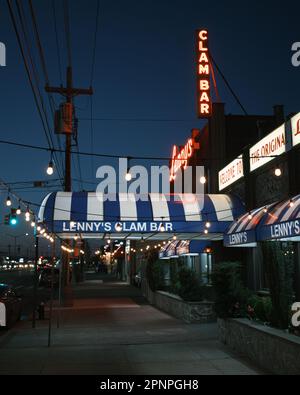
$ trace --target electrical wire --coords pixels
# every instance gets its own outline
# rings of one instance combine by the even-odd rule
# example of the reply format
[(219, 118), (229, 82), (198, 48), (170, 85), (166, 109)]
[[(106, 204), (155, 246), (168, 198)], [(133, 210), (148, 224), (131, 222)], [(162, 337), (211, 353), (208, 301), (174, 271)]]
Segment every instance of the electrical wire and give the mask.
[[(114, 158), (112, 159), (129, 158), (135, 160), (145, 160), (166, 161), (170, 161), (171, 159), (170, 157), (166, 157), (144, 156), (124, 155), (108, 154), (98, 153), (94, 153), (79, 151), (77, 155), (84, 156), (91, 156), (105, 158)], [(0, 144), (9, 145), (26, 149), (45, 151), (65, 152), (64, 150), (55, 149), (39, 146), (27, 144), (18, 143), (10, 141), (4, 140), (0, 140)], [(212, 157), (204, 157), (200, 159), (203, 161), (219, 161), (223, 158)], [(260, 158), (277, 158), (283, 155), (269, 155), (267, 156), (257, 156)], [(76, 152), (72, 151), (71, 154), (77, 154)], [(255, 155), (253, 158), (257, 158)]]
[[(38, 97), (40, 95), (38, 87), (35, 87), (34, 83), (24, 49), (22, 43), (21, 37), (19, 33), (11, 2), (10, 0), (7, 0), (7, 3), (14, 30), (16, 35), (18, 44), (29, 81), (34, 98), (35, 104), (39, 114), (42, 124), (48, 145), (50, 150), (53, 150), (53, 143), (51, 138), (51, 134), (49, 129), (49, 125), (46, 118), (43, 117), (47, 114), (44, 112), (44, 107), (41, 108), (40, 103)], [(21, 26), (25, 27), (24, 26), (24, 22), (22, 19), (22, 12), (18, 2), (17, 1), (18, 12), (21, 17)], [(27, 43), (28, 49), (30, 44)], [(24, 29), (25, 34), (26, 36), (26, 32)], [(35, 75), (35, 80), (37, 77)], [(31, 54), (28, 55), (31, 56)]]
[[(41, 41), (36, 17), (33, 5), (32, 0), (28, 0), (29, 4), (32, 21), (33, 24), (35, 37), (37, 44), (39, 54), (43, 72), (44, 74), (45, 85), (49, 87), (50, 83), (49, 74), (47, 69), (45, 57), (43, 47)], [(56, 104), (53, 95), (50, 93), (47, 94), (49, 100), (49, 104), (53, 119), (54, 119), (56, 108)], [(60, 154), (60, 162), (59, 164), (58, 159), (56, 155), (55, 154), (55, 159), (60, 168), (63, 169), (63, 161), (62, 154)], [(58, 135), (56, 135), (58, 146), (61, 150), (61, 143)], [(54, 144), (52, 138), (51, 139), (52, 144), (54, 147)]]

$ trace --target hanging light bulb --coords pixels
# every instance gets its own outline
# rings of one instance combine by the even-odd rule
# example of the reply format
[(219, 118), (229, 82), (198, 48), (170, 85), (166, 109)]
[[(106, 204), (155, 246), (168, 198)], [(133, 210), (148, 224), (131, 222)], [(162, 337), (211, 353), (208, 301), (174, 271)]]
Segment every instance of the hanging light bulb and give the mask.
[(251, 220), (253, 219), (253, 215), (250, 213), (249, 212), (248, 219)]
[(47, 170), (47, 174), (50, 176), (53, 175), (54, 171), (54, 165), (52, 159), (49, 163)]
[(205, 233), (206, 235), (209, 233), (208, 229), (205, 229), (204, 231), (204, 235)]
[(34, 220), (31, 222), (31, 227), (33, 227), (34, 228), (36, 224)]
[(130, 158), (127, 158), (128, 163), (127, 172), (125, 176), (125, 180), (128, 182), (130, 182), (132, 179), (132, 174), (130, 172)]
[(277, 167), (274, 172), (275, 176), (277, 177), (281, 177), (282, 175), (282, 170), (278, 167)]
[(21, 208), (20, 205), (16, 211), (16, 214), (19, 215), (21, 215)]
[(163, 223), (160, 227), (160, 232), (165, 232), (165, 227)]
[(29, 222), (30, 220), (30, 212), (28, 208), (25, 214), (25, 218), (26, 222)]
[(207, 180), (205, 176), (203, 176), (200, 178), (200, 182), (202, 185), (206, 184)]
[(10, 196), (8, 196), (6, 201), (6, 205), (7, 207), (11, 207), (12, 203), (11, 198), (10, 200)]
[(294, 207), (295, 203), (291, 200), (289, 205), (291, 208)]
[(173, 237), (174, 242), (175, 241), (177, 240), (177, 236), (175, 234)]
[(130, 170), (128, 170), (125, 176), (125, 180), (128, 182), (130, 182), (132, 180), (132, 176), (130, 172)]
[(121, 232), (122, 230), (123, 229), (121, 224), (120, 223), (116, 224), (116, 227), (115, 228), (117, 232)]
[(211, 224), (208, 220), (205, 225), (208, 230), (211, 226)]

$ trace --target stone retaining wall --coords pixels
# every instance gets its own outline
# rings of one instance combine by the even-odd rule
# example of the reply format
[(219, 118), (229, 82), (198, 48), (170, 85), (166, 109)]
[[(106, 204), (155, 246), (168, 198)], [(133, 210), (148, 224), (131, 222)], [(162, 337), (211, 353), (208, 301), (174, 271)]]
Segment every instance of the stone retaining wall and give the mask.
[(221, 341), (235, 351), (247, 357), (263, 370), (272, 374), (281, 375), (300, 375), (300, 338), (276, 329), (254, 323), (245, 319), (233, 319), (231, 320), (218, 320), (219, 332), (219, 336)]
[(180, 297), (161, 291), (153, 292), (148, 288), (145, 295), (149, 302), (156, 307), (165, 312), (175, 317), (183, 320), (187, 323), (207, 323), (216, 321), (216, 317), (214, 311), (214, 303), (209, 301), (195, 302), (187, 302), (183, 301)]

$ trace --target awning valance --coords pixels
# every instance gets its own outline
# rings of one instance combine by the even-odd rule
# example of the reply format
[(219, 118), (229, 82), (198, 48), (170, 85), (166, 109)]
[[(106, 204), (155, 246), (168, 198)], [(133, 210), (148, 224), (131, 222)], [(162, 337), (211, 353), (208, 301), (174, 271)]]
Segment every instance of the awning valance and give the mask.
[(257, 232), (259, 240), (263, 241), (270, 240), (293, 241), (300, 241), (300, 195), (293, 198), (277, 204), (270, 210), (264, 220), (260, 225)]
[(177, 258), (183, 256), (197, 256), (205, 252), (207, 248), (209, 248), (211, 244), (210, 241), (198, 240), (190, 240), (192, 241), (185, 240), (180, 241), (173, 241), (162, 247), (159, 254), (160, 259), (166, 259)]
[[(101, 238), (108, 234), (113, 238), (122, 239), (138, 239), (143, 237), (151, 240), (169, 240), (173, 234), (177, 234), (178, 240), (199, 239), (211, 239), (222, 240), (224, 232), (233, 220), (244, 212), (244, 207), (239, 199), (226, 195), (172, 195), (150, 194), (141, 199), (137, 200), (135, 194), (120, 194), (106, 200), (101, 193), (76, 192), (72, 193), (62, 192), (48, 194), (42, 203), (39, 214), (39, 222), (44, 223), (49, 232), (54, 232), (65, 238), (70, 238), (79, 233), (84, 238)], [(210, 224), (209, 233), (205, 232), (207, 223)]]
[(250, 247), (255, 246), (257, 241), (278, 240), (285, 240), (296, 241), (300, 240), (300, 195), (293, 198), (254, 210), (243, 215), (230, 225), (224, 236), (224, 245), (228, 247)]

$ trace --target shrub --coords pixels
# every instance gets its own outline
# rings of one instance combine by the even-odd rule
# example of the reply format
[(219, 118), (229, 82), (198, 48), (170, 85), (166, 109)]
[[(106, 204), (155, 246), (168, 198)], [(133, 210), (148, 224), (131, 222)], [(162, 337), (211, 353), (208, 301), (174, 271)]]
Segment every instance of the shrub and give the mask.
[(225, 262), (217, 265), (212, 275), (212, 279), (215, 290), (216, 297), (215, 308), (218, 317), (226, 319), (229, 318), (247, 316), (247, 303), (249, 296), (249, 290), (246, 289), (241, 279), (241, 264), (234, 262)]
[[(251, 318), (258, 320), (264, 323), (269, 323), (271, 322), (272, 310), (272, 301), (270, 297), (261, 297), (256, 295), (252, 295), (249, 299), (248, 301), (248, 305), (253, 309), (253, 315), (249, 314), (250, 317)], [(249, 309), (248, 312), (249, 313)]]
[(203, 298), (202, 291), (195, 272), (183, 266), (179, 271), (177, 275), (177, 282), (174, 286), (176, 294), (180, 296), (183, 300), (188, 301), (201, 301)]
[(287, 329), (290, 324), (290, 307), (293, 302), (293, 284), (294, 262), (292, 254), (286, 255), (285, 254), (280, 243), (274, 242), (266, 242), (262, 244), (263, 248), (264, 262), (265, 265), (270, 288), (270, 292), (272, 303), (272, 308), (270, 322), (271, 320), (271, 325), (281, 329)]
[(154, 292), (158, 290), (162, 290), (164, 287), (164, 277), (163, 268), (161, 263), (158, 259), (157, 253), (153, 252), (155, 253), (149, 253), (148, 258), (147, 256), (146, 273), (146, 278), (149, 286), (152, 292)]

